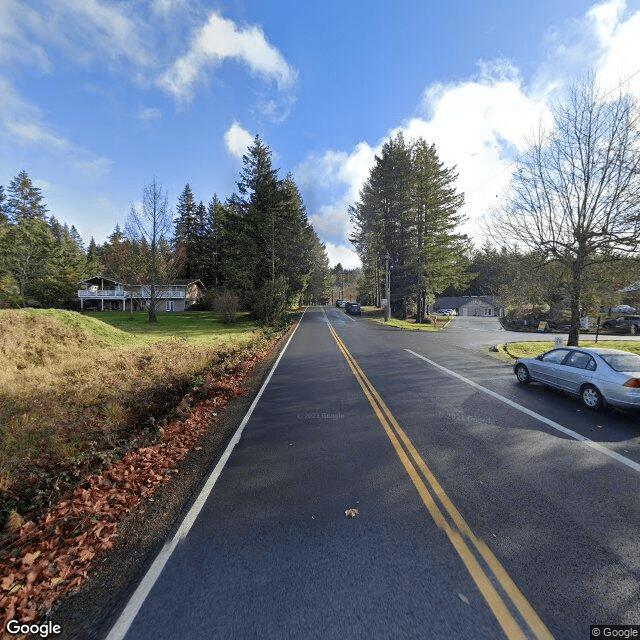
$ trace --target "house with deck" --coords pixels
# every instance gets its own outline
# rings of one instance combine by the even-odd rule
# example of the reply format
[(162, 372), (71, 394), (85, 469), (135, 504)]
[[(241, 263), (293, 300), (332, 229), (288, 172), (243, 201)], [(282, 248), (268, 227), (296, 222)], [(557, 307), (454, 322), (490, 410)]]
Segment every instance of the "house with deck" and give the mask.
[[(151, 295), (151, 288), (149, 284), (125, 284), (104, 276), (95, 276), (82, 281), (78, 293), (81, 310), (93, 310), (108, 311), (113, 310), (148, 311)], [(203, 298), (205, 289), (204, 284), (199, 280), (174, 280), (156, 284), (155, 290), (156, 303), (155, 307), (157, 312), (166, 311), (170, 312), (184, 311)]]

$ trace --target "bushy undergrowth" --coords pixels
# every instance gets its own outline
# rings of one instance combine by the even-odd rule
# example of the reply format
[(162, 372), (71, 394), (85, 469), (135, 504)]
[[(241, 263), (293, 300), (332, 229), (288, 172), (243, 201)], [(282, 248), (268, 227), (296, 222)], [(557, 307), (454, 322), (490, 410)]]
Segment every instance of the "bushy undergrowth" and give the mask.
[(38, 513), (87, 473), (120, 457), (127, 450), (154, 440), (162, 420), (191, 387), (195, 378), (204, 371), (213, 368), (223, 375), (239, 368), (247, 352), (264, 346), (262, 334), (249, 331), (230, 344), (193, 344), (183, 339), (164, 339), (151, 344), (136, 344), (138, 338), (93, 318), (70, 312), (7, 311), (0, 311), (0, 531), (11, 509), (28, 518)]

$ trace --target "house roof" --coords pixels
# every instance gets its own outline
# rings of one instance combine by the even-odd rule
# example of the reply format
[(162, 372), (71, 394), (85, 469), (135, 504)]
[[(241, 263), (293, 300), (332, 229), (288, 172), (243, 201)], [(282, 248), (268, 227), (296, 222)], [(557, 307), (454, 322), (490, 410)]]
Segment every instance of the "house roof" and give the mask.
[(96, 275), (81, 281), (81, 284), (99, 284), (106, 281), (107, 282), (121, 285), (125, 284), (114, 279), (104, 276)]
[[(144, 286), (145, 283), (123, 283), (108, 277), (98, 275), (81, 281), (81, 284), (99, 284), (102, 282), (107, 282), (119, 285), (131, 287), (132, 286)], [(191, 284), (199, 284), (202, 289), (206, 289), (203, 283), (200, 279), (180, 279), (178, 280), (170, 280), (157, 283), (157, 286), (187, 286)]]

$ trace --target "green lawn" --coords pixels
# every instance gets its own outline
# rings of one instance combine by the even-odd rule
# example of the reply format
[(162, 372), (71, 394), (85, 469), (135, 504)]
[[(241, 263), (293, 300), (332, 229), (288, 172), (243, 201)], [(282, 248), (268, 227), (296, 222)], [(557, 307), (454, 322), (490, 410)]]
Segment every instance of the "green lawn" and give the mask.
[[(520, 342), (508, 343), (501, 346), (501, 352), (503, 352), (512, 358), (525, 357), (534, 357), (555, 347), (555, 343), (551, 341), (545, 341), (543, 342)], [(619, 349), (635, 353), (640, 355), (640, 342), (630, 341), (610, 341), (600, 339), (597, 343), (593, 340), (581, 338), (579, 344), (584, 347), (612, 348)]]
[(414, 320), (400, 320), (392, 317), (388, 322), (384, 322), (384, 310), (376, 307), (362, 307), (363, 316), (375, 322), (388, 326), (394, 327), (405, 330), (424, 331), (439, 331), (451, 318), (438, 318), (438, 324), (416, 324)]
[(157, 313), (157, 324), (149, 324), (147, 312), (125, 312), (112, 311), (108, 312), (95, 312), (81, 314), (84, 316), (94, 318), (136, 337), (137, 344), (148, 344), (159, 340), (171, 338), (182, 338), (193, 344), (199, 345), (204, 344), (209, 345), (225, 343), (229, 344), (242, 341), (258, 329), (257, 325), (244, 314), (240, 314), (236, 323), (223, 323), (222, 314), (211, 312), (202, 312), (194, 311), (178, 313)]

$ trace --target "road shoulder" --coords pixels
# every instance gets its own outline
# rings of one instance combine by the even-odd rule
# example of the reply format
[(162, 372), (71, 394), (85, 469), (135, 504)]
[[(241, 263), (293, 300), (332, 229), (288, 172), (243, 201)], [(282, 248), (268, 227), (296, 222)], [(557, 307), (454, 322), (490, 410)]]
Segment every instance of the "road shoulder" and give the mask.
[(76, 590), (59, 601), (53, 607), (46, 618), (61, 626), (60, 640), (72, 639), (93, 640), (105, 637), (119, 614), (123, 604), (134, 591), (140, 579), (173, 531), (177, 528), (209, 474), (217, 463), (295, 327), (294, 325), (255, 368), (247, 374), (241, 385), (243, 393), (233, 398), (220, 410), (204, 436), (177, 466), (178, 472), (172, 480), (154, 493), (152, 500), (144, 499), (118, 525), (117, 542), (113, 548), (101, 555), (97, 563), (91, 567), (87, 580)]

